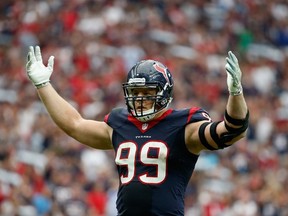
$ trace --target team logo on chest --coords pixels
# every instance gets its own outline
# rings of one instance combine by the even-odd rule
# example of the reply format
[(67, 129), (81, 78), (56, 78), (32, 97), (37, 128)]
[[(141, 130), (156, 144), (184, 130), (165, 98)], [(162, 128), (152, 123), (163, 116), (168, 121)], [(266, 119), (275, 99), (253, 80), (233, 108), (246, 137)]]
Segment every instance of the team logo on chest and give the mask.
[(142, 130), (146, 130), (148, 127), (148, 123), (144, 123), (143, 125), (142, 123)]

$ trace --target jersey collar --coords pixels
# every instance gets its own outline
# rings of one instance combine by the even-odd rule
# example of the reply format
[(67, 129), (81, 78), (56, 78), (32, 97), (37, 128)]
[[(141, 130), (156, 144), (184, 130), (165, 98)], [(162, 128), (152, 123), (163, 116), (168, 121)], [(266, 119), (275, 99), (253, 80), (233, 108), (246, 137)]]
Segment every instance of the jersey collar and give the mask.
[(159, 117), (150, 121), (146, 122), (142, 122), (137, 119), (131, 115), (128, 115), (128, 120), (134, 124), (142, 133), (144, 133), (150, 129), (157, 124), (167, 116), (172, 113), (173, 110), (172, 109), (168, 109)]

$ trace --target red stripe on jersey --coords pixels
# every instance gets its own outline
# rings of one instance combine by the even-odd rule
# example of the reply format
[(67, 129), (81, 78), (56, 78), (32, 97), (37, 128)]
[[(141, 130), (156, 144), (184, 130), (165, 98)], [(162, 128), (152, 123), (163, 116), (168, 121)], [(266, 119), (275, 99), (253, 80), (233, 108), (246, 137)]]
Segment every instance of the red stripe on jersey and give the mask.
[(190, 123), (190, 121), (195, 112), (201, 108), (198, 107), (194, 107), (189, 110), (189, 115), (187, 121), (187, 123)]
[(104, 123), (105, 121), (107, 124), (108, 120), (110, 114), (106, 114), (108, 115), (105, 115), (104, 119)]

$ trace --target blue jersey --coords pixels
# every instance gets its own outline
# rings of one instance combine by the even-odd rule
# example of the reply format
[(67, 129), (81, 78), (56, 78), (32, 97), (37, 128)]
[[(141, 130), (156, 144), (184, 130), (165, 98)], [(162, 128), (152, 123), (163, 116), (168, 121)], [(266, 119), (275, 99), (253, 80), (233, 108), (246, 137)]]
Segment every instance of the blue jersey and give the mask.
[(115, 151), (115, 160), (119, 174), (120, 182), (117, 201), (118, 216), (154, 216), (184, 215), (184, 202), (185, 190), (189, 181), (196, 164), (198, 156), (189, 152), (185, 144), (185, 127), (187, 124), (203, 120), (209, 120), (210, 118), (208, 114), (204, 109), (196, 108), (177, 110), (167, 110), (160, 118), (144, 123), (139, 121), (128, 113), (126, 109), (122, 108), (115, 109), (105, 118), (105, 122), (113, 128), (112, 140)]

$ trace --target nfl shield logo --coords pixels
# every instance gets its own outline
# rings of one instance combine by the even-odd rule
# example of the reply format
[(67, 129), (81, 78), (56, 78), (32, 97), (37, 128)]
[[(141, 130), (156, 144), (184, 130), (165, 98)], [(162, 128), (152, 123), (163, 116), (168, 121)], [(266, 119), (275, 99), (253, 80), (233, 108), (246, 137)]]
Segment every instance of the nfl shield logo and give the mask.
[(148, 123), (144, 123), (143, 125), (142, 123), (142, 130), (146, 130), (148, 127)]

